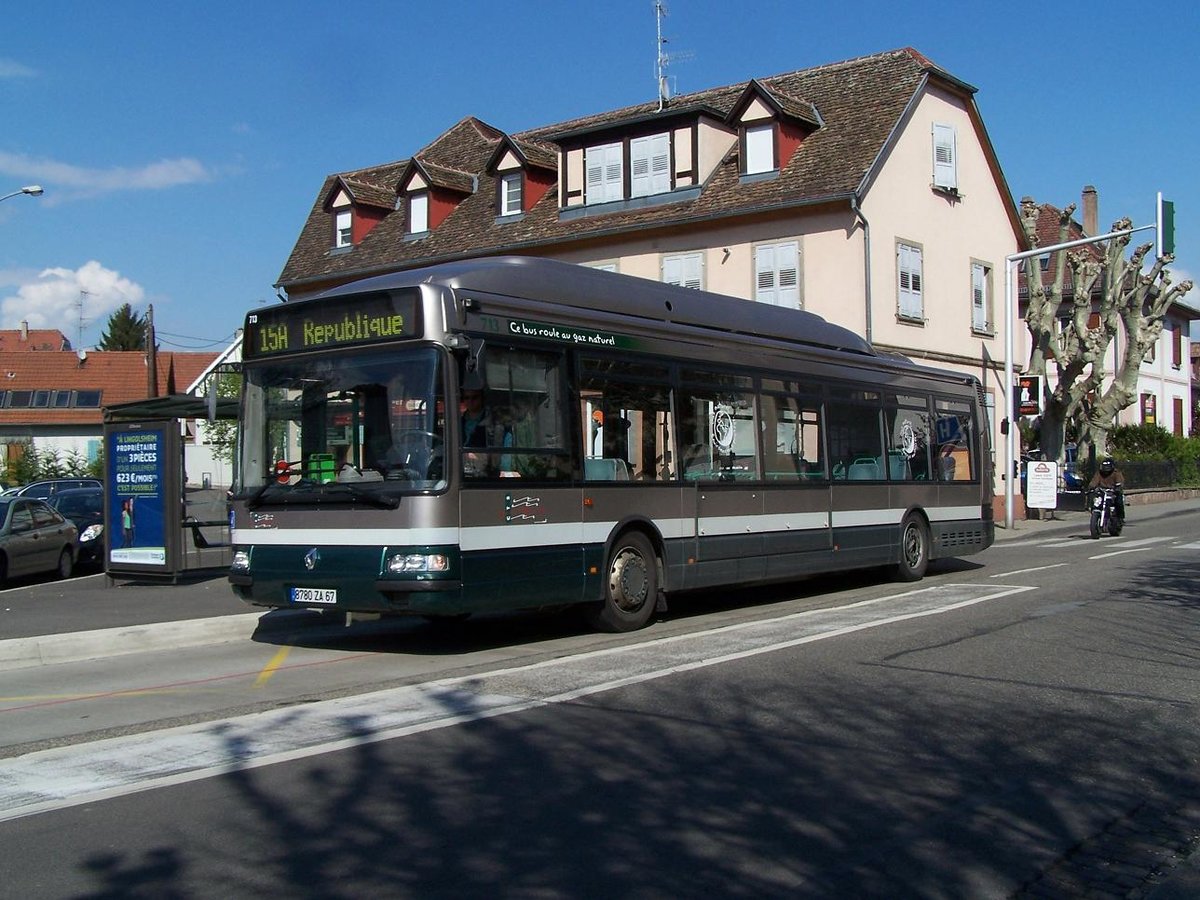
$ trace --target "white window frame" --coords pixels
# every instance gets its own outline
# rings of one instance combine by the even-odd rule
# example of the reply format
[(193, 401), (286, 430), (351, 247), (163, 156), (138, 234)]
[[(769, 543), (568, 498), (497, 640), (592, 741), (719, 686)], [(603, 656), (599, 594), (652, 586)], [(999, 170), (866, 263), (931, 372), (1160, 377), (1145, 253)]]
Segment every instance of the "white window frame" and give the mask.
[(351, 208), (347, 207), (335, 211), (335, 239), (334, 244), (335, 248), (342, 248), (351, 246), (353, 241), (352, 234), (352, 226), (353, 220)]
[(511, 216), (521, 214), (523, 210), (523, 184), (524, 180), (522, 171), (501, 175), (499, 191), (500, 209), (500, 216)]
[(900, 318), (907, 320), (923, 320), (923, 250), (919, 245), (898, 241), (896, 255), (898, 300), (897, 311)]
[(958, 188), (956, 139), (956, 130), (953, 125), (935, 122), (932, 126), (933, 150), (933, 186), (938, 189), (956, 192)]
[(972, 321), (972, 331), (979, 333), (994, 334), (993, 303), (993, 294), (991, 281), (992, 267), (982, 262), (972, 262), (971, 267)]
[(408, 200), (408, 230), (410, 234), (420, 234), (429, 231), (429, 193), (423, 191), (410, 194)]
[(776, 170), (775, 154), (775, 123), (771, 122), (763, 124), (745, 127), (745, 145), (746, 149), (744, 171), (747, 175), (771, 172)]
[(701, 250), (687, 253), (664, 255), (662, 259), (662, 283), (672, 284), (694, 289), (704, 289), (704, 255)]
[(671, 188), (670, 155), (670, 136), (666, 132), (632, 139), (630, 143), (630, 197), (637, 197), (670, 192)]
[(800, 262), (798, 241), (775, 242), (755, 246), (755, 280), (754, 297), (756, 301), (789, 308), (802, 309), (800, 293), (799, 270)]
[(624, 144), (619, 142), (586, 148), (585, 154), (586, 186), (586, 203), (590, 205), (624, 199)]

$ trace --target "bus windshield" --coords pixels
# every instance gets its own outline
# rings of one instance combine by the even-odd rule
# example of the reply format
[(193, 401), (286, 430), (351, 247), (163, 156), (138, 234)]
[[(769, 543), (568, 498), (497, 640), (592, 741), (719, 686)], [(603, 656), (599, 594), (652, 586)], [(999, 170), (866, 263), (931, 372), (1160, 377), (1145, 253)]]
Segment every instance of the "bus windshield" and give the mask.
[(446, 408), (442, 382), (441, 356), (434, 347), (412, 347), (280, 359), (245, 366), (242, 435), (243, 490), (255, 493), (260, 502), (348, 501), (416, 490), (437, 490), (445, 487)]

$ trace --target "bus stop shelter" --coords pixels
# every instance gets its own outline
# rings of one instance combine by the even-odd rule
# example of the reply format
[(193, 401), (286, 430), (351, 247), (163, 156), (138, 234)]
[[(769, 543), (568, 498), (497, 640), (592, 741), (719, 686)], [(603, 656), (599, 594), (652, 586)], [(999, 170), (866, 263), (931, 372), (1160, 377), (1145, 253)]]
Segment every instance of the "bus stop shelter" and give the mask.
[(229, 567), (232, 550), (224, 493), (213, 489), (189, 489), (186, 485), (181, 424), (186, 419), (238, 419), (236, 399), (208, 398), (185, 394), (176, 394), (115, 405), (104, 409), (105, 497), (105, 573), (111, 578), (163, 577), (175, 580), (185, 573)]

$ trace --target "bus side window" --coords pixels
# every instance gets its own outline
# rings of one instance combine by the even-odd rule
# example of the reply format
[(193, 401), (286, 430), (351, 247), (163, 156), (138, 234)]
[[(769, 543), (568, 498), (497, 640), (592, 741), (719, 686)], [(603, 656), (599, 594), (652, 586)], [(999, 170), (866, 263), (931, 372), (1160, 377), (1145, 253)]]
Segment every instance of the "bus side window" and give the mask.
[(653, 361), (632, 362), (606, 357), (582, 357), (579, 402), (585, 481), (662, 481), (673, 477), (668, 423), (670, 410), (669, 373), (666, 367)]

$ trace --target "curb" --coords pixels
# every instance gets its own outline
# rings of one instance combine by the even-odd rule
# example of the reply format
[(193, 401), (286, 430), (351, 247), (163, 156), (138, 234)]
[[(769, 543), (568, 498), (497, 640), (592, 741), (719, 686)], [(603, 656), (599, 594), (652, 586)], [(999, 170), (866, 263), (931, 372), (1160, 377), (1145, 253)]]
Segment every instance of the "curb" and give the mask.
[(0, 671), (66, 663), (149, 651), (190, 647), (248, 639), (265, 627), (271, 629), (286, 627), (282, 621), (278, 626), (264, 621), (265, 612), (244, 614), (69, 633), (0, 640)]

